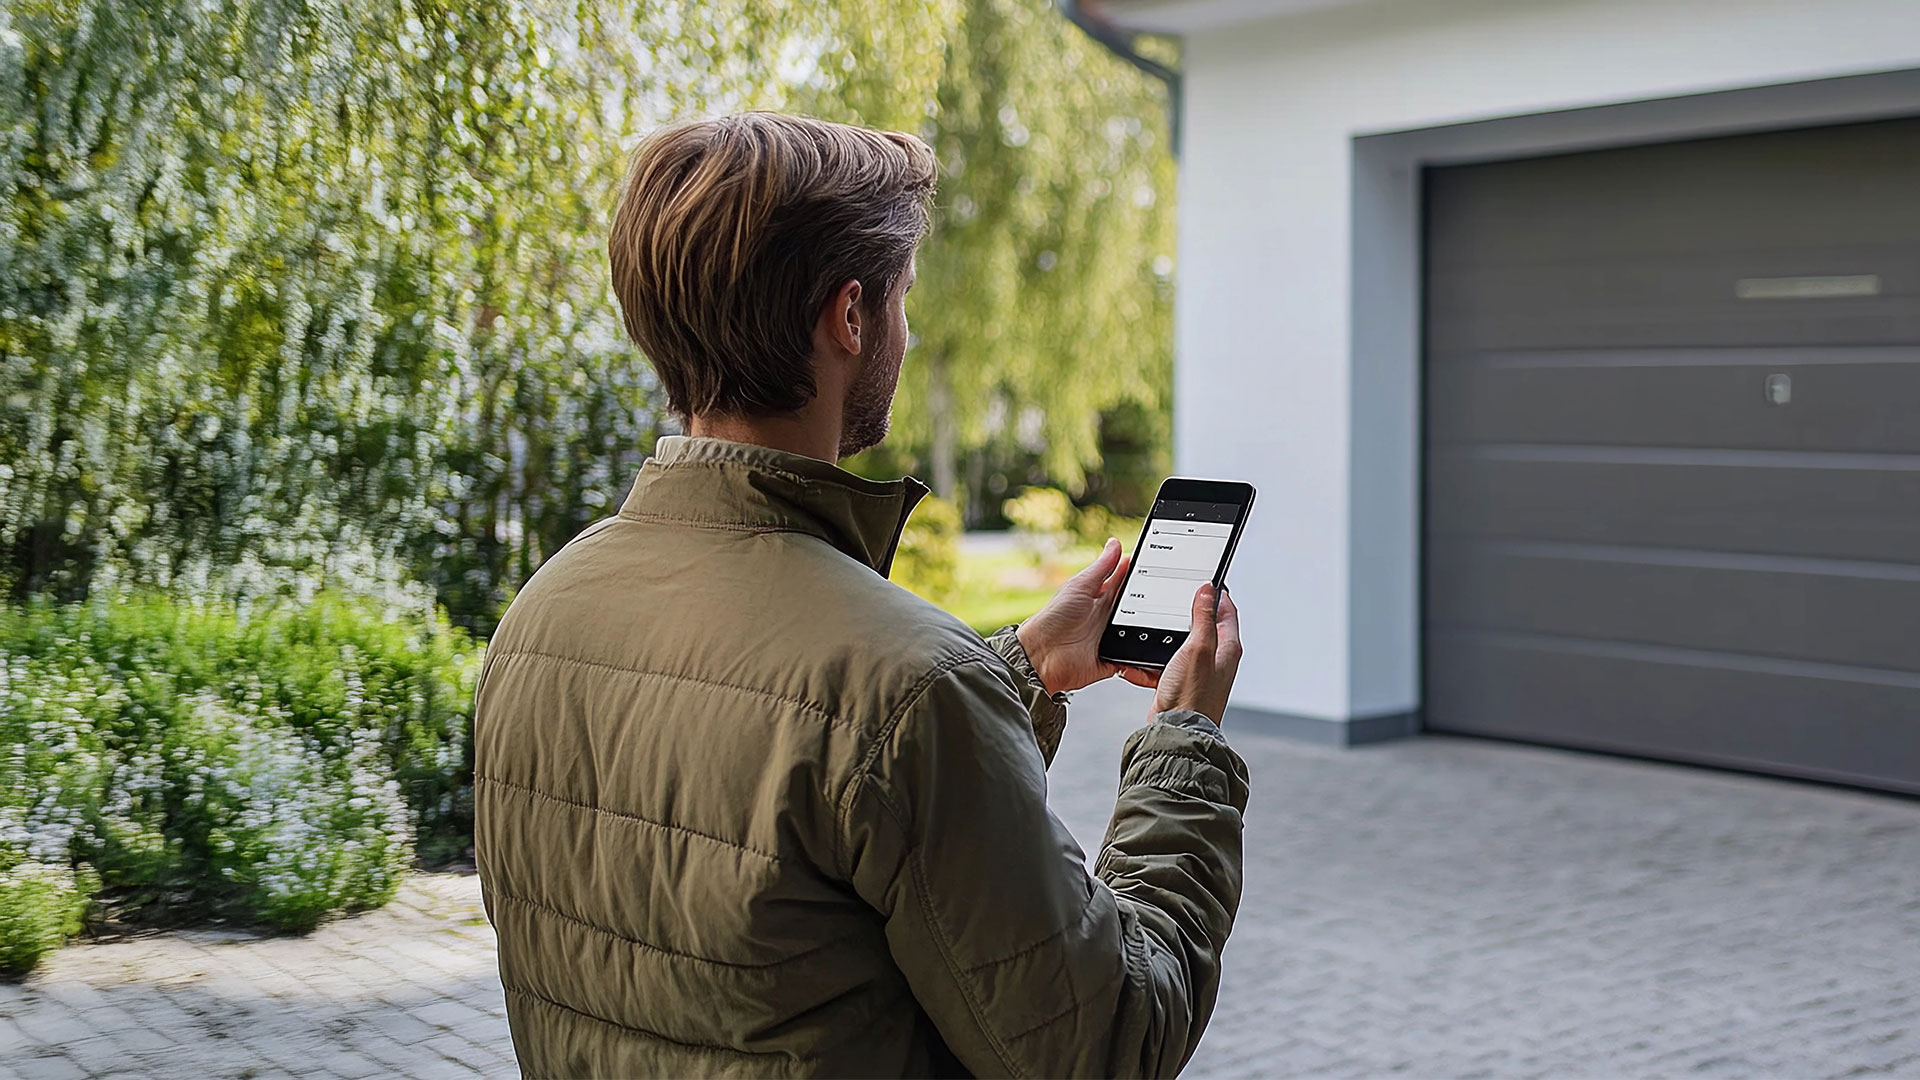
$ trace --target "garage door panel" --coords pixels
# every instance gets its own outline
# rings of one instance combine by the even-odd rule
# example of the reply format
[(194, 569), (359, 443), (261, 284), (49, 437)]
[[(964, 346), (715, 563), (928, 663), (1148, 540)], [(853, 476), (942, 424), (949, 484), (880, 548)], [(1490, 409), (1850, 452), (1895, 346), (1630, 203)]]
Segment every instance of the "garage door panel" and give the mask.
[(1913, 177), (1920, 154), (1920, 121), (1908, 119), (1722, 139), (1670, 143), (1436, 170), (1429, 178), (1429, 196), (1446, 204), (1447, 213), (1428, 222), (1434, 266), (1522, 262), (1552, 264), (1576, 255), (1595, 261), (1656, 258), (1679, 263), (1696, 256), (1719, 257), (1759, 249), (1816, 254), (1837, 248), (1878, 245), (1920, 233), (1920, 204), (1913, 199)]
[(1471, 629), (1576, 637), (1920, 672), (1920, 567), (1889, 564), (1856, 564), (1773, 557), (1733, 556), (1720, 553), (1547, 544), (1437, 544), (1430, 555), (1429, 606), (1441, 615), (1433, 624), (1436, 632)]
[[(1920, 338), (1920, 252), (1907, 247), (1814, 259), (1751, 258), (1685, 270), (1650, 262), (1600, 266), (1514, 265), (1446, 272), (1433, 285), (1432, 328), (1437, 337), (1474, 349), (1817, 345), (1840, 338), (1858, 344), (1902, 344)], [(1826, 280), (1840, 286), (1872, 277), (1873, 296), (1850, 297), (1740, 299), (1742, 283), (1806, 279)]]
[[(1435, 533), (1502, 539), (1538, 539), (1788, 555), (1901, 563), (1915, 559), (1920, 546), (1920, 468), (1859, 469), (1620, 464), (1543, 460), (1487, 460), (1508, 448), (1477, 448), (1469, 453), (1436, 446), (1431, 460), (1430, 524)], [(1527, 447), (1525, 452), (1544, 456), (1559, 449)]]
[[(1920, 348), (1872, 349), (1759, 349), (1554, 351), (1435, 356), (1430, 364), (1431, 439), (1436, 443), (1558, 443), (1920, 454)], [(1767, 397), (1770, 378), (1786, 375), (1786, 402), (1776, 405)]]
[(1920, 793), (1920, 741), (1907, 737), (1920, 713), (1920, 680), (1911, 686), (1692, 662), (1677, 652), (1657, 660), (1627, 651), (1613, 654), (1575, 642), (1520, 642), (1492, 635), (1437, 634), (1430, 637), (1429, 686), (1436, 704), (1455, 720), (1448, 730), (1751, 769)]

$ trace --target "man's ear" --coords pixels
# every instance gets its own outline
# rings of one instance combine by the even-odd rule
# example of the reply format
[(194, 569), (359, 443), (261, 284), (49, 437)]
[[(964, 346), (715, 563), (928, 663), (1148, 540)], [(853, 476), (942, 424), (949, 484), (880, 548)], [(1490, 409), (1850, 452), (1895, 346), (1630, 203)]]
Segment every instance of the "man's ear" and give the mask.
[(836, 291), (822, 310), (816, 332), (846, 353), (857, 356), (861, 355), (864, 338), (861, 309), (862, 285), (858, 280), (848, 280)]

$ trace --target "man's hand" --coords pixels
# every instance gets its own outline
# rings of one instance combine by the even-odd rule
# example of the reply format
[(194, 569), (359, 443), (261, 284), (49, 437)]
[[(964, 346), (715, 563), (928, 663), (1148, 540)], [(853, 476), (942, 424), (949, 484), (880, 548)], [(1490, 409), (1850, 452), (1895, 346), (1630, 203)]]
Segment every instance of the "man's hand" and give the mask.
[(1117, 674), (1138, 685), (1152, 687), (1157, 683), (1157, 673), (1103, 661), (1098, 657), (1101, 636), (1126, 576), (1130, 561), (1117, 539), (1109, 539), (1096, 561), (1067, 581), (1047, 606), (1019, 626), (1017, 636), (1049, 693), (1079, 689)]
[(1241, 646), (1237, 610), (1229, 594), (1208, 583), (1196, 590), (1192, 612), (1192, 631), (1159, 676), (1153, 711), (1157, 713), (1176, 709), (1191, 709), (1221, 724), (1241, 656)]

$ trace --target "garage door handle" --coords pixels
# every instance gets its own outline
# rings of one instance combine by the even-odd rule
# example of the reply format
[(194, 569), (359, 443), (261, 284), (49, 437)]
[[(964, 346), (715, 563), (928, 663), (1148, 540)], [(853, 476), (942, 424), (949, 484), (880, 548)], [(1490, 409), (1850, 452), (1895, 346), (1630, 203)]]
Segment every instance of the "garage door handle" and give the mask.
[(1765, 395), (1768, 403), (1777, 406), (1787, 405), (1792, 399), (1792, 381), (1789, 375), (1782, 373), (1777, 373), (1768, 376), (1765, 381)]

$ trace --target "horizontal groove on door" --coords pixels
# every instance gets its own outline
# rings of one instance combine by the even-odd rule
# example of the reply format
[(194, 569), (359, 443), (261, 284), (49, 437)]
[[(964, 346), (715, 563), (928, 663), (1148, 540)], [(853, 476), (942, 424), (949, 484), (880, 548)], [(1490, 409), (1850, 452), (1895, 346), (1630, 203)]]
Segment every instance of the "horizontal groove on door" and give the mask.
[(1716, 348), (1604, 350), (1534, 350), (1492, 351), (1433, 356), (1436, 362), (1475, 364), (1495, 369), (1588, 368), (1744, 367), (1749, 366), (1826, 366), (1911, 364), (1920, 365), (1920, 348), (1891, 346), (1853, 346), (1846, 349), (1760, 346), (1749, 348)]
[(1456, 638), (1506, 649), (1545, 652), (1664, 665), (1712, 669), (1920, 690), (1920, 673), (1811, 661), (1638, 643), (1589, 639), (1567, 636), (1484, 629), (1438, 622), (1430, 624), (1430, 633), (1437, 638)]
[(1491, 540), (1480, 543), (1481, 552), (1497, 556), (1626, 563), (1704, 569), (1827, 576), (1909, 582), (1920, 582), (1920, 564), (1820, 558), (1805, 556), (1683, 549), (1619, 544), (1590, 544), (1544, 540)]
[(1725, 449), (1555, 444), (1474, 444), (1450, 446), (1437, 443), (1436, 452), (1462, 452), (1475, 460), (1553, 464), (1588, 464), (1671, 467), (1740, 468), (1920, 472), (1920, 454), (1879, 454), (1848, 452)]

